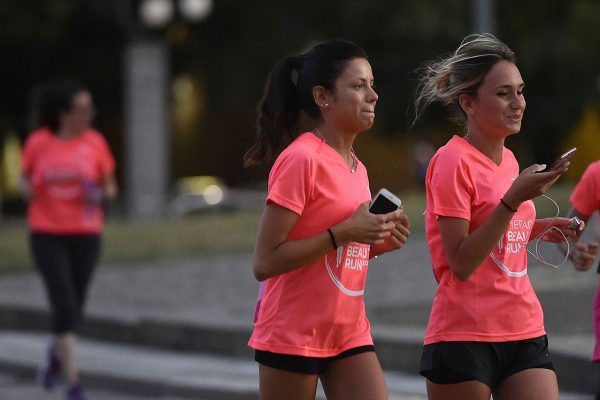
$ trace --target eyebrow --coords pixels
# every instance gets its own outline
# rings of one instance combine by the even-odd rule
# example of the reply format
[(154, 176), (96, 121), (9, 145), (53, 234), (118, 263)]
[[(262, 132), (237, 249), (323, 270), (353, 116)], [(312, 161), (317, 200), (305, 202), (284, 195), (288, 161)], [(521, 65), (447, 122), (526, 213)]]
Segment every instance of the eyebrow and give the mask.
[[(514, 85), (506, 84), (504, 85), (500, 85), (496, 87), (496, 91), (498, 89), (502, 89), (506, 88), (510, 89), (510, 88), (514, 87)], [(525, 86), (525, 85), (524, 81), (517, 86), (521, 88)]]

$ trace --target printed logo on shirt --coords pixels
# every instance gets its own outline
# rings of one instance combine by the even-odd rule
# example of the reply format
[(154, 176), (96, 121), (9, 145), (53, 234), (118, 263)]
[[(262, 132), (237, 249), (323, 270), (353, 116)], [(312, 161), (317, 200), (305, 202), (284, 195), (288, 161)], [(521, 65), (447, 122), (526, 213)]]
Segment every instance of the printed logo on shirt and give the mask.
[(370, 246), (353, 242), (338, 248), (335, 252), (330, 252), (324, 256), (325, 260), (325, 266), (332, 281), (341, 292), (349, 296), (354, 297), (363, 295), (366, 281), (366, 274), (368, 269), (368, 265)]
[[(503, 236), (498, 242), (497, 247), (490, 253), (490, 257), (499, 268), (510, 277), (521, 277), (527, 274), (526, 257), (518, 256), (522, 252), (527, 252), (526, 248), (534, 221), (530, 219), (526, 220), (523, 219), (513, 218)], [(516, 262), (520, 262), (525, 259), (525, 266), (511, 266), (507, 265)]]
[(60, 199), (69, 200), (82, 196), (82, 175), (80, 171), (73, 169), (65, 168), (67, 169), (58, 169), (50, 169), (44, 172), (44, 181), (48, 188), (48, 193), (53, 197)]

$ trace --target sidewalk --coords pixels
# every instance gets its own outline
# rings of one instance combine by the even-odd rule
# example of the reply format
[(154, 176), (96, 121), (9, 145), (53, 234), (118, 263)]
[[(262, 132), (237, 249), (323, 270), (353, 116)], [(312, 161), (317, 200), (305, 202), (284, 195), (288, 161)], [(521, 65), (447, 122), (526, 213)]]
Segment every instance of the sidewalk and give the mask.
[[(128, 345), (149, 346), (163, 350), (224, 357), (236, 357), (237, 362), (252, 362), (252, 353), (246, 344), (250, 331), (258, 283), (252, 277), (251, 254), (171, 261), (168, 265), (158, 262), (127, 268), (100, 267), (91, 289), (86, 322), (83, 331), (84, 337)], [(413, 237), (403, 250), (372, 260), (366, 294), (367, 309), (382, 364), (387, 371), (402, 371), (412, 375), (416, 374), (422, 338), (435, 288), (425, 240)], [(578, 273), (568, 264), (557, 270), (530, 263), (530, 276), (544, 307), (551, 348), (558, 372), (561, 389), (573, 392), (593, 393), (599, 376), (598, 368), (588, 361), (593, 347), (593, 334), (591, 322), (591, 306), (597, 278), (593, 272)], [(33, 274), (0, 278), (0, 329), (9, 330), (45, 331), (48, 321), (45, 297), (39, 278)], [(6, 361), (0, 353), (0, 366)]]

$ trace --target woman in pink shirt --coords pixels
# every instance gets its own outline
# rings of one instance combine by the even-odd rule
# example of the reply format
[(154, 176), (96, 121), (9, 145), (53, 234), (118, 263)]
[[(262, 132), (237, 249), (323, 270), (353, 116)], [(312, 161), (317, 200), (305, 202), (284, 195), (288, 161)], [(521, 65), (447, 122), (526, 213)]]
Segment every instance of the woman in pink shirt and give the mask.
[(466, 129), (464, 136), (455, 135), (431, 160), (426, 176), (426, 231), (434, 272), (438, 285), (427, 329), (421, 361), (421, 374), (426, 377), (429, 398), (433, 400), (489, 400), (492, 393), (495, 400), (558, 400), (558, 386), (548, 348), (541, 306), (527, 275), (527, 243), (541, 235), (545, 240), (559, 241), (561, 234), (546, 230), (554, 225), (570, 238), (576, 233), (568, 228), (570, 221), (566, 218), (537, 219), (532, 199), (542, 194), (567, 170), (568, 160), (563, 160), (548, 170), (542, 165), (533, 165), (521, 171), (513, 153), (503, 145), (507, 137), (519, 132), (526, 104), (523, 93), (524, 82), (516, 65), (516, 56), (506, 45), (490, 34), (469, 35), (449, 57), (426, 65), (416, 99), (417, 119), (429, 103), (437, 101), (454, 108)]
[[(570, 202), (572, 206), (567, 216), (572, 217), (577, 216), (581, 221), (587, 222), (593, 213), (600, 210), (600, 161), (595, 161), (588, 166), (573, 191), (570, 197)], [(580, 241), (578, 237), (571, 241), (571, 251), (569, 256), (575, 268), (580, 271), (586, 271), (591, 268), (596, 258), (597, 251), (600, 244), (597, 238), (598, 234), (596, 232), (596, 239), (587, 243)], [(596, 363), (600, 362), (600, 280), (599, 280), (594, 299), (593, 306), (593, 322), (595, 337), (595, 344), (592, 356), (592, 361)], [(600, 385), (596, 394), (595, 399), (600, 400)], [(600, 264), (596, 272), (600, 274)], [(562, 251), (566, 251), (565, 247), (561, 246)]]
[(43, 279), (52, 311), (52, 329), (54, 336), (48, 348), (47, 363), (41, 374), (42, 385), (47, 389), (52, 389), (58, 382), (60, 374), (64, 372), (68, 385), (66, 400), (83, 400), (84, 396), (79, 381), (79, 376), (76, 366), (76, 334), (83, 312), (87, 290), (100, 254), (103, 215), (102, 202), (116, 198), (117, 188), (114, 173), (115, 161), (103, 136), (90, 127), (94, 112), (92, 97), (89, 91), (79, 84), (68, 82), (58, 82), (47, 87), (40, 96), (39, 113), (39, 128), (30, 134), (25, 143), (23, 157), (22, 189), (28, 201), (28, 221), (31, 247), (35, 265)]
[[(260, 225), (255, 249), (254, 272), (260, 284), (253, 331), (249, 345), (255, 349), (255, 357), (259, 364), (261, 399), (314, 399), (319, 377), (329, 399), (387, 399), (387, 389), (373, 345), (363, 297), (369, 258), (401, 247), (409, 236), (408, 220), (400, 210), (382, 215), (370, 214), (368, 208), (371, 197), (366, 169), (354, 153), (353, 142), (358, 134), (370, 128), (374, 121), (377, 96), (374, 90), (371, 67), (363, 50), (353, 43), (343, 40), (332, 40), (318, 45), (304, 53), (283, 58), (271, 71), (258, 111), (258, 139), (245, 156), (246, 165), (256, 164), (277, 157), (269, 175), (267, 200)], [(309, 131), (302, 131), (301, 122), (310, 127)]]

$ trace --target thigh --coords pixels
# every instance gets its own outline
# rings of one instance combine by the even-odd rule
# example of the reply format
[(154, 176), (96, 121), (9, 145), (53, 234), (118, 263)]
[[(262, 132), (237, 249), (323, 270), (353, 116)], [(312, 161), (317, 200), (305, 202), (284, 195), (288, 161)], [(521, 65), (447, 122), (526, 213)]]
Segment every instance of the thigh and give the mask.
[[(463, 400), (467, 399), (472, 400), (489, 400), (491, 395), (491, 391), (490, 387), (483, 383), (475, 380), (466, 381), (458, 383), (448, 384), (437, 384), (427, 380), (426, 387), (427, 385), (428, 400)], [(494, 400), (498, 400), (495, 397)]]
[(334, 400), (350, 400), (355, 399), (384, 400), (388, 398), (388, 392), (381, 367), (375, 351), (369, 351), (333, 361), (328, 364), (321, 376), (321, 380), (327, 399)]
[(32, 252), (36, 268), (42, 277), (50, 300), (52, 304), (57, 304), (64, 300), (72, 297), (74, 290), (70, 278), (68, 253), (66, 244), (62, 238), (51, 235), (32, 233), (30, 239)]
[(553, 370), (542, 368), (532, 368), (515, 373), (503, 380), (494, 391), (494, 400), (559, 400), (559, 390), (556, 375)]
[(83, 235), (79, 236), (71, 237), (69, 253), (70, 257), (72, 277), (80, 297), (84, 297), (88, 285), (90, 281), (99, 258), (101, 243), (100, 235)]
[(318, 376), (287, 371), (266, 366), (259, 363), (259, 380), (260, 400), (315, 400)]

